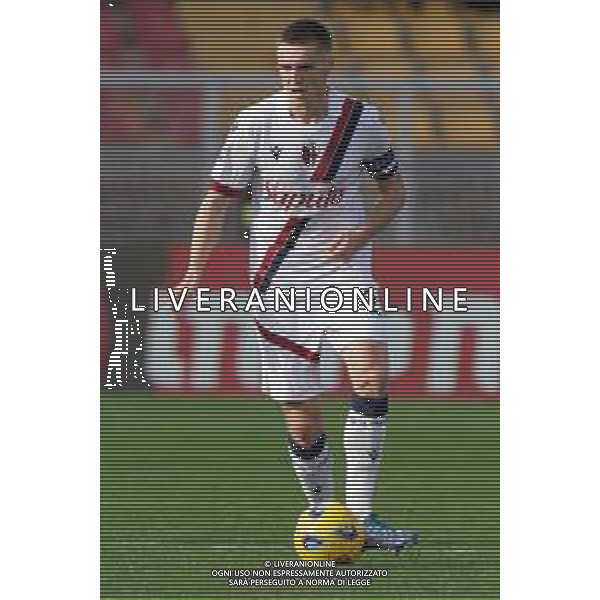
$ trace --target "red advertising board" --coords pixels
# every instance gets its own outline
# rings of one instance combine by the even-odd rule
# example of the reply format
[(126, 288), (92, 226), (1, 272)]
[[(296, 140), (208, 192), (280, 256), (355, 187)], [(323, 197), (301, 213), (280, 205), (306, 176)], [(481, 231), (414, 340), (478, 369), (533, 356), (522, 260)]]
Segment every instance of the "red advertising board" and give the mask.
[[(378, 284), (390, 289), (390, 306), (399, 306), (399, 311), (387, 314), (390, 364), (390, 393), (397, 398), (444, 398), (497, 399), (499, 394), (499, 252), (491, 249), (422, 248), (381, 247), (376, 248), (374, 259)], [(167, 310), (147, 313), (143, 341), (145, 378), (158, 393), (175, 392), (208, 397), (219, 395), (256, 396), (260, 394), (258, 352), (252, 315), (248, 313), (218, 312), (204, 313)], [(241, 292), (249, 290), (247, 246), (229, 244), (214, 251), (202, 285), (215, 290), (222, 287), (234, 288)], [(322, 379), (328, 393), (334, 394), (342, 391), (347, 384), (338, 358), (326, 348), (323, 354)], [(167, 281), (156, 283), (164, 288), (177, 282), (183, 270), (186, 253), (184, 247), (172, 247)], [(110, 310), (103, 301), (102, 322), (103, 378), (112, 343)], [(421, 302), (421, 291), (424, 287), (436, 294), (439, 287), (443, 289), (443, 311), (436, 311), (430, 304), (425, 312)], [(466, 288), (467, 312), (453, 312), (452, 292), (454, 288)], [(406, 311), (406, 288), (411, 288), (413, 296), (412, 311)]]

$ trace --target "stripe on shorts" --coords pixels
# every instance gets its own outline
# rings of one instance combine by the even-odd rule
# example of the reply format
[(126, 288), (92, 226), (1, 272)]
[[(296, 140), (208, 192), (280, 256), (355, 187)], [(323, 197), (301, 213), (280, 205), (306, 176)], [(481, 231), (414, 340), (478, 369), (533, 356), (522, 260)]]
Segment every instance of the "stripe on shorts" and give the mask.
[(341, 165), (344, 156), (356, 128), (364, 107), (363, 103), (357, 100), (350, 98), (346, 98), (344, 102), (339, 116), (328, 143), (324, 151), (322, 156), (311, 177), (311, 181), (315, 182), (322, 181), (332, 181), (336, 175)]
[(266, 252), (262, 262), (255, 275), (254, 280), (254, 284), (260, 293), (264, 293), (268, 288), (287, 255), (297, 243), (300, 234), (310, 220), (310, 217), (302, 217), (294, 216), (289, 218), (275, 240), (269, 247)]
[(245, 193), (246, 188), (238, 189), (240, 188), (235, 188), (216, 180), (212, 180), (210, 183), (211, 190), (218, 193), (228, 197), (237, 197)]
[(311, 350), (284, 336), (275, 332), (268, 328), (256, 319), (255, 322), (259, 332), (266, 341), (283, 349), (289, 351), (310, 362), (318, 362), (320, 359), (320, 353)]

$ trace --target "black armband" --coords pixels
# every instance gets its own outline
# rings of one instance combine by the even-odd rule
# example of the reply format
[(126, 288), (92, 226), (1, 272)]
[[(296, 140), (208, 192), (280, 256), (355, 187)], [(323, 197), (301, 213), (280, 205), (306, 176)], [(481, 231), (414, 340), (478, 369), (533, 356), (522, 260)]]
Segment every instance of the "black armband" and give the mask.
[(392, 149), (389, 150), (371, 160), (363, 160), (360, 164), (374, 179), (383, 180), (388, 178), (394, 175), (398, 169), (398, 162)]

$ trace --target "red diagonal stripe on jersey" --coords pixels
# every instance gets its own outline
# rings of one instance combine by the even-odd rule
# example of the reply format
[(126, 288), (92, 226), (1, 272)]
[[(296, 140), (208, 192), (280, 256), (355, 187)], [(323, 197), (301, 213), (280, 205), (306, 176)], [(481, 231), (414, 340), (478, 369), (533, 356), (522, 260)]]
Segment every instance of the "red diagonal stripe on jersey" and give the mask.
[(316, 362), (320, 360), (320, 354), (309, 349), (297, 343), (290, 339), (271, 330), (255, 319), (255, 322), (259, 332), (266, 341), (283, 349), (289, 351), (310, 362)]
[(311, 181), (322, 181), (331, 164), (338, 146), (343, 137), (343, 133), (348, 126), (350, 118), (357, 101), (351, 98), (346, 98), (344, 102), (339, 116), (323, 154), (311, 177)]
[(257, 288), (261, 288), (265, 282), (269, 273), (276, 265), (277, 257), (281, 261), (292, 247), (292, 237), (304, 219), (300, 217), (295, 216), (289, 218), (275, 240), (269, 247), (266, 252), (261, 264), (256, 273), (254, 280), (254, 284)]

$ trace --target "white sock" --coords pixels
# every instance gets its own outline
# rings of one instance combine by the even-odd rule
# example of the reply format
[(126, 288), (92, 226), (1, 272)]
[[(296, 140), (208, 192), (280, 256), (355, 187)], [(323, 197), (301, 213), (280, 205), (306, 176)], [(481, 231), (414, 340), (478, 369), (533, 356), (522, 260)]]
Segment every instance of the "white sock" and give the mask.
[(346, 461), (346, 504), (354, 513), (363, 518), (369, 515), (372, 511), (372, 502), (382, 456), (387, 420), (385, 413), (380, 416), (373, 416), (356, 411), (356, 404), (348, 412), (344, 433), (344, 445)]
[(311, 507), (317, 506), (331, 499), (333, 488), (333, 483), (330, 453), (325, 440), (325, 436), (323, 435), (309, 448), (304, 448), (290, 440), (289, 452), (295, 472), (305, 495)]

